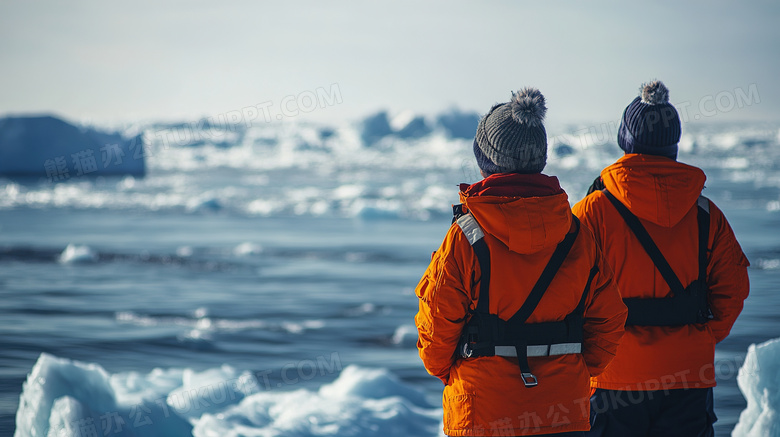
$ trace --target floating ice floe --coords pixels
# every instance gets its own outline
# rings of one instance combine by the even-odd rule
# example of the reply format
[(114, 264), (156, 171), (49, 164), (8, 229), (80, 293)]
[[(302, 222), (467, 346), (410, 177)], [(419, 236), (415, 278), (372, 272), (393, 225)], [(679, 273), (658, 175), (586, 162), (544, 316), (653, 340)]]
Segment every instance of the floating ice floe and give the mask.
[(177, 316), (164, 316), (144, 315), (129, 311), (117, 312), (114, 319), (119, 323), (145, 327), (169, 326), (186, 328), (176, 337), (181, 341), (209, 341), (212, 334), (218, 333), (260, 329), (286, 332), (290, 334), (301, 334), (308, 331), (321, 329), (325, 327), (325, 322), (321, 320), (285, 321), (273, 322), (257, 319), (233, 319), (210, 317), (206, 308), (198, 308), (193, 312), (191, 317)]
[(217, 198), (208, 196), (200, 196), (189, 200), (186, 205), (186, 210), (189, 212), (196, 212), (211, 211), (213, 212), (221, 210), (223, 207), (221, 203)]
[(745, 361), (739, 372), (737, 379), (738, 385), (747, 402), (747, 406), (740, 415), (739, 420), (732, 433), (732, 437), (773, 437), (780, 436), (780, 337), (757, 345), (753, 344), (749, 347)]
[(176, 255), (183, 258), (191, 257), (193, 255), (194, 251), (192, 247), (190, 246), (181, 246), (176, 249)]
[(418, 332), (415, 326), (411, 325), (402, 325), (397, 327), (393, 335), (391, 342), (396, 345), (403, 346), (411, 346), (416, 345), (418, 338)]
[(95, 262), (97, 259), (97, 255), (87, 246), (81, 245), (69, 244), (61, 254), (59, 258), (59, 262), (65, 264), (86, 263)]
[(240, 257), (246, 256), (255, 255), (262, 253), (263, 249), (260, 245), (250, 242), (245, 242), (236, 246), (233, 250), (233, 254)]

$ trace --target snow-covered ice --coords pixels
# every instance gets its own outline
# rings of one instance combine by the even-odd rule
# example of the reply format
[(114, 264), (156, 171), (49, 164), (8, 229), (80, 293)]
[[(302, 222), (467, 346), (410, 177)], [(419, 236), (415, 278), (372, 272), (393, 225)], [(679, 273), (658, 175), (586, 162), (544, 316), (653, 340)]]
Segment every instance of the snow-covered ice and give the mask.
[(386, 369), (370, 369), (353, 366), (344, 368), (336, 380), (315, 390), (304, 389), (276, 390), (248, 371), (241, 372), (227, 365), (199, 372), (191, 369), (156, 369), (145, 375), (135, 372), (110, 374), (97, 364), (87, 364), (42, 354), (25, 382), (16, 419), (17, 426), (16, 437), (70, 436), (85, 432), (123, 437), (170, 437), (307, 436), (328, 435), (351, 436), (374, 436), (436, 434), (440, 424), (441, 411), (426, 400), (423, 393), (403, 383)]
[(757, 345), (750, 346), (744, 363), (739, 372), (737, 379), (739, 387), (747, 402), (747, 407), (740, 415), (739, 421), (732, 433), (732, 437), (775, 437), (780, 436), (780, 337)]

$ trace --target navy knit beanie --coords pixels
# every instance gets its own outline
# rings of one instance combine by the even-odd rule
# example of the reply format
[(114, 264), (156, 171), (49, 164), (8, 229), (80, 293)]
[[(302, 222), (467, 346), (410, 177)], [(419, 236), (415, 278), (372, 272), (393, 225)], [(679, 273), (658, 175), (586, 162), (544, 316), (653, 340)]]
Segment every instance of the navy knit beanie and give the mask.
[(506, 103), (494, 105), (489, 112), (479, 122), (473, 147), (478, 166), (485, 174), (504, 173), (540, 173), (546, 165), (547, 151), (547, 137), (543, 122), (547, 110), (544, 97), (536, 88), (526, 88), (512, 94), (511, 100)]
[(674, 106), (669, 103), (669, 91), (661, 81), (654, 81), (643, 85), (640, 89), (640, 96), (635, 98), (624, 111), (617, 137), (618, 145), (627, 153), (637, 153), (655, 155), (676, 159), (678, 150), (678, 145), (681, 135), (681, 126), (679, 116)]

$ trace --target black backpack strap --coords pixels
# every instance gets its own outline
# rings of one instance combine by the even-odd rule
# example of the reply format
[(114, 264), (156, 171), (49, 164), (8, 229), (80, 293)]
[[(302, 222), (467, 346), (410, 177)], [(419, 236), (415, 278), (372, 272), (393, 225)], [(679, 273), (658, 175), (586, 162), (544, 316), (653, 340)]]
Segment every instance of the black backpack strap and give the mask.
[(557, 346), (559, 348), (563, 346), (567, 346), (581, 354), (584, 344), (584, 318), (586, 302), (591, 286), (596, 274), (600, 271), (595, 263), (589, 273), (588, 279), (585, 286), (580, 300), (575, 310), (565, 317), (564, 322), (567, 328), (567, 345), (551, 345), (550, 348), (550, 354), (553, 355), (553, 347)]
[(697, 202), (698, 211), (697, 216), (699, 239), (699, 276), (698, 278), (701, 283), (706, 284), (706, 273), (708, 262), (707, 258), (709, 234), (710, 222), (710, 208), (709, 199), (703, 196), (700, 196)]
[(680, 294), (686, 290), (661, 252), (637, 217), (630, 212), (627, 207), (620, 202), (612, 193), (605, 189), (602, 191), (617, 210), (651, 259), (653, 263), (669, 286), (674, 295)]
[(483, 238), (472, 245), (480, 266), (481, 276), (479, 280), (480, 288), (476, 310), (478, 312), (484, 314), (489, 314), (490, 296), (489, 288), (490, 280), (490, 270), (491, 268), (489, 250)]
[(707, 283), (708, 248), (710, 228), (710, 202), (706, 197), (700, 196), (697, 202), (698, 209), (697, 214), (699, 241), (699, 273), (698, 282), (702, 294), (699, 315), (697, 322), (705, 322), (714, 318), (714, 314), (709, 302), (709, 289)]
[(584, 315), (586, 298), (587, 298), (592, 282), (599, 270), (597, 265), (594, 265), (590, 271), (588, 279), (585, 287), (580, 301), (574, 312), (572, 314), (583, 316)]
[(462, 213), (455, 221), (461, 229), (472, 247), (480, 267), (481, 275), (479, 280), (480, 290), (478, 298), (476, 312), (484, 314), (489, 314), (489, 301), (490, 295), (489, 291), (490, 275), (490, 259), (489, 250), (485, 241), (483, 232), (473, 215), (466, 213)]
[[(571, 249), (578, 235), (580, 228), (580, 223), (576, 216), (572, 216), (575, 226), (574, 231), (568, 233), (563, 240), (557, 246), (545, 268), (520, 309), (506, 322), (510, 324), (523, 324), (537, 307), (547, 289), (563, 263)], [(515, 348), (519, 366), (521, 370), (521, 379), (526, 387), (533, 387), (539, 384), (535, 375), (531, 371), (528, 361), (528, 343), (526, 339), (519, 337), (515, 343)], [(580, 303), (584, 306), (584, 298), (582, 298)]]
[(453, 218), (451, 223), (455, 223), (458, 219), (467, 213), (467, 210), (464, 204), (454, 204), (453, 206), (452, 204), (453, 214)]

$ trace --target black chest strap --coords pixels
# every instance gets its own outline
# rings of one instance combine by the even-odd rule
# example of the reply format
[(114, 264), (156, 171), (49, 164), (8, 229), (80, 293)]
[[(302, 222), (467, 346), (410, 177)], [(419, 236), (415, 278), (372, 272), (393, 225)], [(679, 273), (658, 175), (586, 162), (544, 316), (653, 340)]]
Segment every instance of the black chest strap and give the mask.
[(707, 249), (710, 223), (709, 202), (705, 197), (700, 197), (697, 206), (698, 246), (698, 279), (685, 288), (664, 256), (638, 218), (611, 193), (606, 188), (603, 192), (616, 209), (639, 242), (669, 287), (672, 295), (665, 298), (623, 298), (629, 312), (626, 325), (657, 326), (675, 326), (705, 322), (713, 317), (707, 299), (706, 273), (707, 265)]

